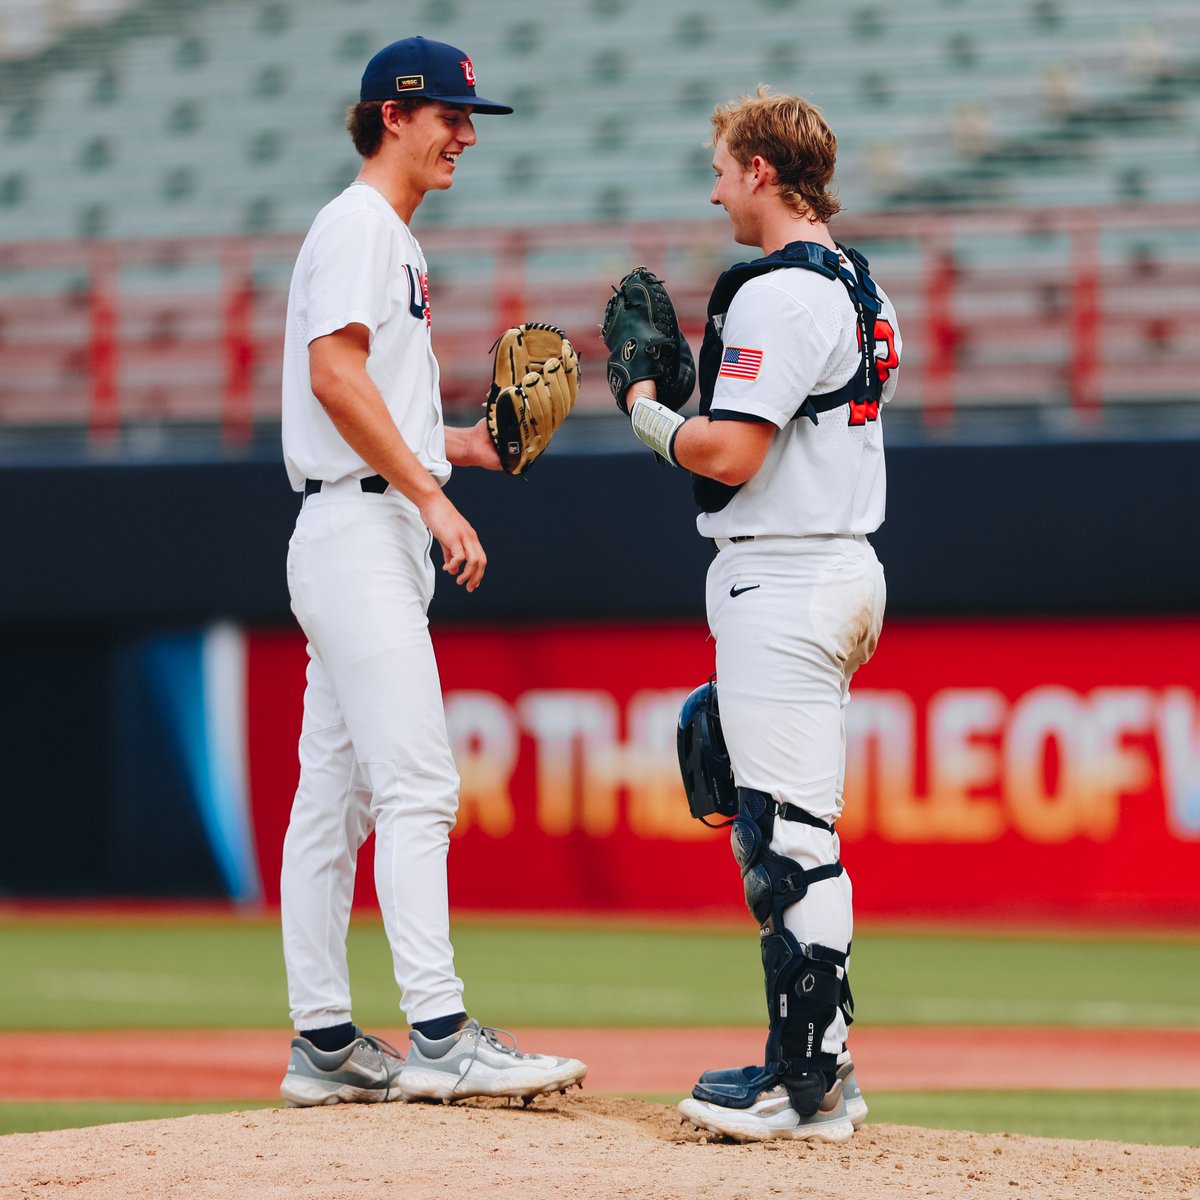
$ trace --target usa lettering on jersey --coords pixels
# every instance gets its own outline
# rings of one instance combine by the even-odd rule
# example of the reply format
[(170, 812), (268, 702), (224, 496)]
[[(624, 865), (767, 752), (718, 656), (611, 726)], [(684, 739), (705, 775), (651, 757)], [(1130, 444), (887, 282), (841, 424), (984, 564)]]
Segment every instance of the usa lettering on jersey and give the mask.
[(724, 351), (718, 376), (753, 381), (758, 377), (764, 353), (760, 350), (738, 347), (727, 347)]
[(405, 264), (404, 268), (408, 279), (410, 296), (409, 305), (409, 312), (416, 319), (425, 321), (427, 327), (431, 327), (431, 310), (429, 302), (429, 296), (428, 273), (420, 271), (412, 265)]

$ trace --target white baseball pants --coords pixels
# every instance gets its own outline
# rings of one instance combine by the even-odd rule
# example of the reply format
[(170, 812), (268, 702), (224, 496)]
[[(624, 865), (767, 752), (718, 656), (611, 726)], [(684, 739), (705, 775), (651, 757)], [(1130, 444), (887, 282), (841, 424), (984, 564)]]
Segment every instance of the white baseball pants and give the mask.
[[(845, 713), (852, 674), (874, 653), (882, 624), (886, 595), (883, 571), (870, 544), (862, 536), (812, 536), (808, 537), (762, 537), (743, 542), (720, 541), (707, 578), (707, 613), (716, 646), (717, 687), (721, 722), (737, 784), (767, 793), (829, 823), (836, 820), (842, 809), (845, 766)], [(812, 884), (805, 898), (785, 910), (784, 923), (799, 941), (847, 952), (853, 935), (852, 885), (846, 873)], [(837, 861), (840, 851), (838, 836), (807, 825), (776, 818), (770, 848), (809, 869)], [(837, 1055), (846, 1041), (847, 1029), (840, 1011), (825, 1036), (823, 1049)]]
[(450, 833), (457, 809), (459, 779), (449, 744), (439, 679), (426, 616), (436, 577), (429, 555), (431, 536), (411, 504), (396, 494), (364, 494), (355, 479), (328, 484), (304, 501), (289, 548), (287, 571), (293, 611), (307, 638), (309, 659), (299, 751), (300, 779), (284, 844), (281, 891), (283, 941), (292, 1019), (297, 1029), (323, 1028), (351, 1020), (351, 997), (346, 948), (358, 850), (373, 828), (375, 833), (375, 882), (404, 1012), (410, 1023), (461, 1012), (463, 984), (455, 974), (449, 928), (446, 865)]

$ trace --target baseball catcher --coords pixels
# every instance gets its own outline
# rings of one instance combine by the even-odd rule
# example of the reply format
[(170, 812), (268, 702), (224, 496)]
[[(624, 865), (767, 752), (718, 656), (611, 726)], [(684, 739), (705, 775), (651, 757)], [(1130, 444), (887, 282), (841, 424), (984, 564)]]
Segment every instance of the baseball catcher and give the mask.
[(686, 403), (695, 386), (696, 374), (692, 352), (680, 329), (674, 306), (661, 279), (644, 266), (637, 266), (620, 281), (606, 307), (602, 325), (602, 337), (609, 352), (608, 383), (619, 408), (629, 416), (625, 396), (631, 385), (644, 380), (653, 380), (657, 388), (657, 402), (676, 412)]
[(506, 473), (523, 476), (546, 448), (554, 434), (572, 409), (578, 392), (580, 377), (578, 357), (562, 329), (550, 324), (531, 322), (508, 328), (494, 346), (493, 381), (484, 405), (488, 430)]

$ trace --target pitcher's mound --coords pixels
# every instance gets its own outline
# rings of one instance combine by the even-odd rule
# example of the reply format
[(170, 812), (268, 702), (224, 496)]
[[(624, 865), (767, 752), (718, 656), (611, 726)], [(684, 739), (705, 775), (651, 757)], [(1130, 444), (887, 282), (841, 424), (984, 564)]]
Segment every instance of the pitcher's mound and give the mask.
[(1200, 1197), (1200, 1149), (1069, 1141), (868, 1124), (840, 1147), (793, 1141), (744, 1145), (704, 1140), (670, 1108), (637, 1101), (576, 1093), (537, 1100), (531, 1107), (473, 1100), (450, 1106), (396, 1103), (292, 1110), (276, 1109), (13, 1135), (0, 1139), (0, 1196), (77, 1200), (363, 1200), (368, 1197), (600, 1200), (762, 1200), (775, 1196), (813, 1200), (878, 1200), (914, 1197), (948, 1200), (1033, 1197), (1057, 1200), (1169, 1200)]

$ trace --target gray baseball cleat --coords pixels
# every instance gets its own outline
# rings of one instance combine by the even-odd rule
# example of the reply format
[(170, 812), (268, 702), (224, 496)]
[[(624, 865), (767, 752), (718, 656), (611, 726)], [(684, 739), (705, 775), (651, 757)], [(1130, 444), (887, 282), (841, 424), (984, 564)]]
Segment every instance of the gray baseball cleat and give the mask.
[(848, 1115), (855, 1130), (859, 1129), (868, 1116), (868, 1107), (856, 1079), (853, 1061), (848, 1061), (838, 1066), (836, 1078), (843, 1084), (843, 1095)]
[(752, 1142), (776, 1139), (805, 1139), (839, 1144), (851, 1138), (854, 1131), (843, 1096), (841, 1082), (835, 1082), (814, 1114), (803, 1118), (795, 1110), (785, 1089), (779, 1085), (760, 1092), (749, 1106), (736, 1108), (690, 1097), (680, 1102), (678, 1108), (683, 1119), (699, 1129), (741, 1142)]
[(279, 1092), (289, 1108), (346, 1103), (370, 1103), (402, 1100), (398, 1084), (403, 1058), (395, 1048), (382, 1039), (365, 1035), (355, 1027), (356, 1038), (348, 1047), (332, 1052), (321, 1051), (305, 1038), (296, 1036), (291, 1043), (291, 1054)]
[(504, 1031), (482, 1026), (471, 1019), (457, 1032), (444, 1039), (430, 1040), (414, 1030), (410, 1034), (410, 1051), (399, 1077), (399, 1086), (405, 1100), (438, 1100), (446, 1102), (469, 1097), (508, 1097), (521, 1099), (526, 1103), (536, 1096), (581, 1085), (588, 1069), (580, 1060), (518, 1051), (514, 1037), (511, 1046), (500, 1037), (513, 1037)]

